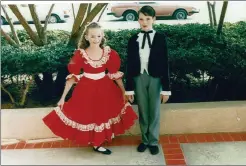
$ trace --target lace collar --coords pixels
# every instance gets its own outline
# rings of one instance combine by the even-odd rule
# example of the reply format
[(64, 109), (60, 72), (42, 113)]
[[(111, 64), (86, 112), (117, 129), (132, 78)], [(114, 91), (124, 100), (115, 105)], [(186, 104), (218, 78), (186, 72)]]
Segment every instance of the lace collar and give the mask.
[(85, 63), (88, 64), (90, 64), (92, 67), (97, 68), (102, 67), (102, 65), (106, 64), (107, 60), (108, 61), (110, 54), (109, 54), (111, 50), (109, 46), (105, 46), (103, 49), (103, 53), (102, 57), (98, 60), (94, 60), (90, 59), (88, 55), (84, 49), (79, 49), (82, 55), (82, 57), (86, 59)]

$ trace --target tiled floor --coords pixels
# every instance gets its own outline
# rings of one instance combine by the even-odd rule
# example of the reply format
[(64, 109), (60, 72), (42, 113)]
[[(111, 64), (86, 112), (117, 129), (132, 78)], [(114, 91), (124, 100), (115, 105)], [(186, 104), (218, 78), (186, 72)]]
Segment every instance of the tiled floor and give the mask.
[[(244, 133), (224, 133), (202, 134), (191, 134), (169, 135), (164, 135), (160, 136), (160, 144), (162, 148), (165, 160), (163, 164), (172, 165), (184, 165), (188, 164), (180, 144), (189, 143), (194, 143), (192, 144), (201, 143), (205, 143), (228, 142), (246, 141), (246, 132)], [(64, 140), (59, 140), (57, 141), (41, 142), (31, 143), (22, 141), (22, 142), (6, 145), (2, 145), (1, 148), (3, 150), (17, 149), (21, 149), (54, 148), (75, 148), (81, 146), (74, 144), (70, 141)], [(114, 139), (112, 143), (107, 144), (107, 146), (137, 146), (140, 142), (140, 136), (121, 136)]]
[(109, 148), (114, 152), (110, 155), (103, 155), (99, 153), (95, 153), (90, 147), (76, 148), (44, 148), (36, 149), (6, 150), (2, 152), (1, 159), (1, 163), (4, 165), (64, 165), (164, 165), (165, 163), (164, 156), (162, 151), (157, 155), (153, 156), (147, 151), (143, 153), (138, 153), (135, 146), (114, 146)]
[(238, 141), (234, 142), (220, 142), (200, 143), (182, 143), (181, 146), (184, 155), (186, 160), (186, 164), (189, 165), (245, 165), (246, 163), (246, 141)]

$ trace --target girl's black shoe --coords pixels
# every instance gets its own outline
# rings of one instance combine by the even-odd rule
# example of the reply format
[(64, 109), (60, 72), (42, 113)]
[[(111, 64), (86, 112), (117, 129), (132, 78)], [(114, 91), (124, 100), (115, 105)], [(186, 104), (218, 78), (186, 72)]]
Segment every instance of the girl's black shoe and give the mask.
[(96, 148), (93, 147), (94, 152), (95, 151), (106, 155), (110, 155), (112, 152), (108, 149), (104, 148), (107, 149), (105, 151), (101, 151), (99, 150), (100, 146), (99, 146)]

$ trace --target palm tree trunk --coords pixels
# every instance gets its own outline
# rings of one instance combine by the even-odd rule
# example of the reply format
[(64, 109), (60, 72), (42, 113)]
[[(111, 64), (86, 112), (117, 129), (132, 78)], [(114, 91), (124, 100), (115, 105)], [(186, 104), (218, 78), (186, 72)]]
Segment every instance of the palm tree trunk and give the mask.
[(108, 5), (109, 4), (105, 5), (105, 6), (102, 11), (97, 21), (98, 22), (99, 22), (104, 12)]
[(25, 102), (26, 102), (27, 94), (29, 90), (31, 85), (33, 82), (33, 76), (31, 76), (31, 77), (28, 83), (27, 83), (25, 88), (22, 94), (20, 103), (19, 104), (20, 106), (24, 106)]
[(23, 27), (27, 32), (30, 37), (30, 38), (34, 43), (35, 44), (38, 46), (42, 46), (43, 45), (37, 34), (33, 31), (29, 25), (26, 20), (20, 12), (17, 6), (15, 5), (9, 5), (9, 7), (18, 19), (22, 25)]
[(5, 32), (4, 31), (1, 27), (1, 35), (7, 40), (10, 45), (17, 47), (19, 47), (19, 46), (9, 35)]
[(11, 93), (1, 84), (1, 89), (6, 93), (7, 93), (12, 103), (12, 104), (16, 104), (15, 100)]
[(80, 4), (78, 12), (74, 22), (72, 30), (71, 35), (75, 34), (79, 29), (83, 20), (84, 20), (85, 15), (87, 7), (88, 7), (88, 4)]
[(39, 37), (41, 40), (42, 32), (42, 28), (43, 28), (41, 24), (37, 14), (35, 5), (33, 4), (28, 4), (31, 15), (35, 26)]
[(87, 23), (92, 21), (95, 17), (102, 9), (103, 7), (107, 5), (107, 3), (100, 3), (96, 5), (86, 18), (83, 22), (83, 23), (80, 28), (79, 31), (79, 37), (81, 36), (85, 28), (85, 26)]
[(87, 17), (88, 15), (91, 11), (92, 3), (89, 3), (86, 14)]
[(213, 19), (214, 26), (217, 26), (217, 21), (216, 17), (215, 8), (216, 3), (215, 0), (213, 4), (211, 4), (212, 11)]
[(9, 16), (5, 8), (2, 6), (3, 11), (5, 14), (7, 20), (10, 26), (12, 34), (13, 34), (13, 38), (15, 42), (18, 46), (20, 46), (20, 42), (18, 36), (16, 32), (13, 24), (10, 18), (9, 17)]
[(213, 27), (213, 22), (211, 9), (211, 5), (209, 1), (207, 1), (208, 12), (209, 14), (210, 26)]
[(72, 4), (72, 9), (74, 20), (75, 22), (75, 12), (73, 2)]
[(217, 35), (221, 35), (222, 31), (222, 29), (223, 25), (226, 12), (228, 4), (228, 1), (227, 0), (223, 2), (222, 10), (221, 13), (218, 27), (217, 31)]
[(52, 4), (50, 8), (46, 18), (44, 27), (42, 33), (43, 34), (41, 38), (44, 42), (44, 44), (47, 44), (47, 36), (46, 32), (50, 17), (55, 4)]

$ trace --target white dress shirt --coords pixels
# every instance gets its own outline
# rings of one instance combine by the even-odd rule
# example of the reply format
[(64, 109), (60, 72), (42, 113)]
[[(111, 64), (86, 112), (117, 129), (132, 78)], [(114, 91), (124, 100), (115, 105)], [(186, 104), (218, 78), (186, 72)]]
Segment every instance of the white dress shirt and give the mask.
[[(145, 45), (143, 49), (140, 47), (142, 47), (142, 43), (144, 35), (144, 33), (139, 33), (138, 35), (138, 39), (136, 40), (139, 44), (139, 51), (141, 67), (140, 72), (142, 74), (143, 74), (145, 69), (148, 75), (148, 64), (150, 52), (150, 48), (148, 42), (148, 38), (146, 37)], [(157, 31), (153, 30), (153, 33), (149, 33), (151, 44), (153, 41), (153, 39), (156, 32)], [(161, 91), (161, 94), (164, 95), (169, 95), (169, 96), (171, 95), (171, 91)], [(128, 95), (134, 95), (134, 91), (126, 91), (125, 94)]]
[[(148, 74), (148, 64), (150, 52), (150, 50), (148, 42), (148, 38), (146, 37), (145, 45), (143, 49), (142, 48), (141, 49), (144, 35), (144, 33), (139, 33), (138, 36), (139, 36), (137, 40), (137, 41), (139, 44), (139, 51), (141, 66), (140, 64), (141, 68), (140, 73), (143, 74), (145, 69)], [(151, 44), (153, 41), (154, 36), (156, 32), (157, 31), (153, 31), (153, 33), (149, 33)]]

